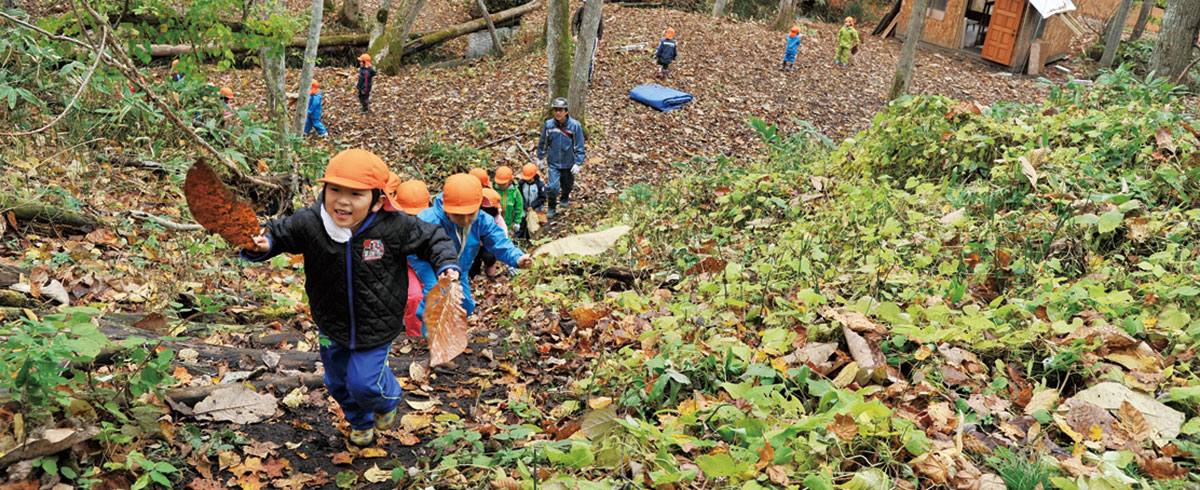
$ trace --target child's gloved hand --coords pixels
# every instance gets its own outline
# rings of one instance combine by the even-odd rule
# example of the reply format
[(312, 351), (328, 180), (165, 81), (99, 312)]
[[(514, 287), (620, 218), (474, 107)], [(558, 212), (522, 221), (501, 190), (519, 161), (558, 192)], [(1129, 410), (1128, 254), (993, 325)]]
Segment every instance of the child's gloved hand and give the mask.
[(453, 280), (459, 280), (460, 276), (459, 271), (455, 269), (448, 269), (439, 275), (439, 279), (446, 278)]
[(576, 164), (571, 168), (571, 172), (574, 176), (578, 174), (581, 168), (581, 166), (577, 164)]
[(533, 260), (529, 254), (525, 254), (516, 261), (518, 268), (527, 269), (532, 268), (533, 264)]

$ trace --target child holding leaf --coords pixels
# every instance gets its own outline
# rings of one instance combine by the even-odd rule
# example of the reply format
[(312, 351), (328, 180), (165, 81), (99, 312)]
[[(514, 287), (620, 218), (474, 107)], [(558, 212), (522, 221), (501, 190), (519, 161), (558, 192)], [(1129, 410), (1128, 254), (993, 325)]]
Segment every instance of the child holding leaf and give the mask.
[(393, 339), (404, 332), (405, 299), (408, 288), (407, 257), (411, 254), (421, 259), (428, 269), (430, 287), (436, 281), (433, 270), (444, 279), (457, 280), (462, 269), (456, 262), (457, 249), (441, 228), (403, 212), (393, 197), (401, 182), (379, 157), (365, 150), (350, 148), (332, 157), (320, 182), (325, 184), (315, 204), (287, 218), (269, 221), (259, 236), (253, 237), (253, 246), (242, 250), (242, 257), (260, 263), (284, 252), (304, 255), (307, 292), (312, 315), (321, 333), (320, 357), (324, 364), (326, 389), (339, 403), (352, 429), (348, 440), (358, 446), (373, 444), (376, 430), (389, 430), (394, 424), (402, 389), (386, 363)]

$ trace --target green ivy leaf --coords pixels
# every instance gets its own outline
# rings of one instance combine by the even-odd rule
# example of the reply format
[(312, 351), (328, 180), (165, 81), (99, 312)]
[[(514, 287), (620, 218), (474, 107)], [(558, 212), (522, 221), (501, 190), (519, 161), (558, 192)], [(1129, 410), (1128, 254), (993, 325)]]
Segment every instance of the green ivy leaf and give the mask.
[(1124, 218), (1124, 214), (1116, 210), (1112, 210), (1101, 215), (1098, 222), (1098, 229), (1100, 233), (1109, 233), (1116, 229), (1122, 222)]
[(720, 453), (715, 455), (703, 455), (696, 458), (696, 463), (707, 477), (728, 477), (740, 474), (749, 468), (748, 463), (736, 461), (727, 453)]

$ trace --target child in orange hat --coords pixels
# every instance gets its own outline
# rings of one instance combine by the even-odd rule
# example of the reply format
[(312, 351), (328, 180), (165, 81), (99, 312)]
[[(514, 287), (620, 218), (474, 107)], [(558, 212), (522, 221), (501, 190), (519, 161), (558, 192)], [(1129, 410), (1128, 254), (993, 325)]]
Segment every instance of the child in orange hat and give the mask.
[(853, 49), (860, 41), (858, 33), (854, 27), (855, 21), (852, 16), (844, 18), (844, 26), (838, 31), (837, 36), (838, 48), (835, 61), (835, 65), (848, 66)]
[(667, 28), (663, 38), (656, 49), (654, 57), (659, 68), (657, 76), (665, 80), (668, 76), (669, 66), (675, 59), (677, 55), (677, 44), (675, 40), (675, 30), (672, 28)]
[(170, 77), (171, 81), (176, 82), (180, 82), (184, 79), (184, 75), (178, 71), (177, 66), (180, 60), (176, 59), (172, 61), (171, 66)]
[[(422, 321), (417, 315), (417, 310), (424, 297), (423, 292), (423, 285), (412, 267), (411, 260), (407, 267), (408, 275), (407, 302), (405, 308), (404, 322), (407, 335), (418, 337), (422, 336)], [(414, 217), (430, 206), (430, 194), (425, 183), (418, 180), (409, 180), (399, 185), (396, 194), (396, 200), (401, 210)]]
[[(503, 218), (503, 206), (500, 194), (492, 188), (484, 186), (482, 190), (482, 201), (480, 210), (487, 215), (504, 232), (505, 236), (509, 236), (509, 229)], [(468, 277), (473, 279), (486, 270), (487, 277), (492, 278), (497, 274), (497, 259), (488, 249), (481, 249), (468, 273)]]
[[(480, 211), (483, 198), (483, 189), (478, 178), (467, 174), (457, 174), (448, 178), (441, 194), (434, 198), (433, 206), (421, 212), (418, 218), (439, 226), (449, 235), (458, 254), (459, 269), (468, 270), (481, 250), (488, 250), (501, 262), (518, 268), (530, 268), (533, 264), (532, 258), (513, 243), (490, 216)], [(428, 260), (419, 258), (411, 264), (424, 285), (424, 295), (429, 293), (436, 281), (435, 270)], [(464, 294), (463, 305), (468, 314), (474, 311), (475, 303), (472, 297), (469, 281), (463, 280), (462, 285)], [(418, 314), (423, 316), (425, 306), (423, 302)]]
[(321, 120), (322, 114), (323, 98), (323, 94), (319, 87), (318, 81), (314, 79), (311, 83), (310, 94), (308, 106), (308, 114), (304, 130), (306, 136), (315, 129), (318, 136), (323, 137), (327, 135), (327, 131)]
[[(522, 167), (522, 171), (518, 183), (518, 188), (521, 194), (524, 205), (525, 214), (528, 215), (534, 211), (540, 211), (546, 200), (546, 188), (540, 177), (537, 165), (533, 163), (527, 163)], [(515, 232), (514, 236), (518, 238), (529, 238), (530, 235), (528, 227), (523, 221)]]
[(356, 88), (359, 100), (362, 107), (361, 112), (369, 112), (370, 94), (373, 88), (373, 80), (377, 72), (371, 65), (372, 58), (369, 54), (365, 53), (357, 57), (360, 64), (360, 68)]
[(506, 166), (499, 166), (496, 171), (494, 177), (494, 188), (500, 197), (503, 220), (507, 223), (509, 229), (516, 230), (520, 227), (525, 215), (525, 209), (523, 197), (519, 189), (513, 185), (514, 177), (513, 168)]
[(785, 71), (789, 72), (793, 71), (793, 66), (797, 52), (801, 43), (801, 39), (799, 35), (800, 31), (799, 26), (793, 26), (786, 40), (785, 57), (784, 55), (781, 71)]
[(369, 446), (375, 439), (375, 430), (388, 430), (393, 426), (402, 389), (386, 363), (392, 341), (404, 331), (405, 304), (398, 292), (408, 291), (407, 276), (403, 271), (410, 254), (425, 262), (429, 271), (428, 288), (440, 277), (457, 280), (462, 269), (458, 264), (455, 245), (442, 229), (401, 211), (393, 196), (401, 181), (379, 157), (364, 149), (349, 149), (332, 157), (320, 182), (325, 184), (315, 204), (286, 218), (267, 221), (262, 234), (253, 238), (253, 247), (241, 250), (244, 259), (260, 263), (282, 253), (302, 254), (305, 266), (305, 287), (312, 315), (321, 334), (320, 354), (325, 370), (326, 389), (338, 402), (351, 428), (348, 441), (358, 446)]

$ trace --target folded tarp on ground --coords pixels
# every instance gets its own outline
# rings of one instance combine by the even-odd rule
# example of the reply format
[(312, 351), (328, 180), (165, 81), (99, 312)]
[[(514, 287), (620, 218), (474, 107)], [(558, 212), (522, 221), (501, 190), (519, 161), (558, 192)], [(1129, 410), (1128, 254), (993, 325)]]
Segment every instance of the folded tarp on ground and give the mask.
[(693, 96), (687, 93), (667, 87), (660, 86), (661, 85), (644, 85), (633, 88), (630, 92), (630, 98), (647, 105), (660, 111), (669, 111), (683, 106), (693, 100)]

